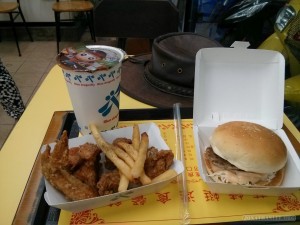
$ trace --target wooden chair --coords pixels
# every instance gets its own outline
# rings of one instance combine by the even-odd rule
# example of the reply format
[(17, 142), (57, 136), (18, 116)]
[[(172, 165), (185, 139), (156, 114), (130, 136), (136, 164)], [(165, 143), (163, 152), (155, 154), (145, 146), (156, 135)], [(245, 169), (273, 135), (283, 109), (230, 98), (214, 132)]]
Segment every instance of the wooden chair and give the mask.
[(59, 43), (61, 39), (60, 26), (60, 22), (65, 21), (69, 21), (73, 19), (67, 19), (61, 20), (60, 15), (61, 13), (72, 12), (81, 12), (85, 13), (90, 31), (92, 40), (96, 42), (96, 39), (94, 29), (94, 25), (93, 12), (94, 6), (90, 1), (86, 0), (73, 0), (75, 1), (70, 0), (64, 1), (56, 0), (52, 7), (55, 17), (56, 29), (57, 49), (57, 53), (59, 53)]
[(31, 34), (26, 23), (23, 13), (21, 9), (19, 0), (15, 1), (17, 2), (0, 2), (0, 13), (3, 14), (8, 14), (10, 19), (10, 23), (13, 31), (14, 36), (18, 51), (20, 57), (21, 55), (21, 53), (18, 41), (17, 33), (15, 27), (15, 23), (14, 23), (17, 17), (20, 15), (22, 19), (24, 25), (29, 36), (31, 41), (33, 41), (32, 35)]

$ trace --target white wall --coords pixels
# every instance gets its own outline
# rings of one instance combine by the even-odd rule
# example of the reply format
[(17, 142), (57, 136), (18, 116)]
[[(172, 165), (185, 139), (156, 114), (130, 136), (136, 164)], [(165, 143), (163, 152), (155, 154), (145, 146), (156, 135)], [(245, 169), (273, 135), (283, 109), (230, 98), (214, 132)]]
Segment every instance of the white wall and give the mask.
[[(54, 13), (52, 9), (52, 4), (57, 0), (20, 0), (21, 8), (23, 12), (25, 18), (27, 22), (54, 22)], [(1, 21), (5, 20), (9, 20), (9, 19), (8, 15), (4, 15), (0, 14), (0, 19)], [(3, 1), (8, 1), (13, 2), (16, 0), (0, 0)], [(69, 15), (62, 15), (62, 19), (63, 18)], [(22, 20), (18, 17), (18, 21)]]

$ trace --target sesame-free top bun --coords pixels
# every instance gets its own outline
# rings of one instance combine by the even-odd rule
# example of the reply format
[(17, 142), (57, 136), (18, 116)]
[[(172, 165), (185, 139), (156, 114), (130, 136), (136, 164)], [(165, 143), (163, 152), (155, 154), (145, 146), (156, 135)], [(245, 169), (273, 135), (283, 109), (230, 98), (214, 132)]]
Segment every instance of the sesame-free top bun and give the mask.
[(272, 173), (281, 170), (285, 165), (287, 161), (287, 152), (286, 147), (280, 137), (271, 130), (258, 124), (240, 121), (234, 121), (225, 123), (217, 127), (214, 131), (211, 137), (211, 145), (215, 153), (237, 167), (245, 171), (260, 173)]

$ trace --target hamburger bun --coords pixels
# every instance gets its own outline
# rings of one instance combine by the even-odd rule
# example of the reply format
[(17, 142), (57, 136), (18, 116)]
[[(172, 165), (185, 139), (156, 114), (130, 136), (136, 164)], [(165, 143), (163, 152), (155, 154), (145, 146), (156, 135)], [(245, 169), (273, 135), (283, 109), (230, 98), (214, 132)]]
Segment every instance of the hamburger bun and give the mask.
[(240, 121), (233, 121), (231, 122), (225, 123), (217, 127), (212, 134), (210, 141), (211, 141), (211, 148), (206, 151), (204, 155), (204, 160), (208, 173), (214, 181), (219, 182), (233, 183), (245, 185), (258, 185), (263, 186), (267, 185), (276, 186), (281, 184), (284, 177), (284, 170), (287, 160), (287, 150), (285, 145), (281, 138), (271, 130), (258, 124)]

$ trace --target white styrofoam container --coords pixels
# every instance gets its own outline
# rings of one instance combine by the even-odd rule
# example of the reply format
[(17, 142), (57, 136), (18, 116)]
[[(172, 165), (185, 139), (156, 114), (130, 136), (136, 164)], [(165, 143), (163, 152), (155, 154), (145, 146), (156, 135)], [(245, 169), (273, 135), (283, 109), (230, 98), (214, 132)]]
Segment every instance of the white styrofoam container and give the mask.
[[(200, 50), (196, 56), (195, 83), (194, 90), (194, 106), (193, 113), (195, 146), (200, 174), (203, 180), (213, 192), (220, 193), (230, 193), (252, 195), (256, 194), (271, 195), (278, 195), (289, 192), (294, 192), (300, 189), (300, 179), (294, 179), (300, 177), (300, 161), (296, 152), (282, 128), (283, 124), (284, 80), (285, 80), (284, 73), (285, 64), (283, 56), (278, 52), (266, 50), (235, 48), (206, 48)], [(284, 180), (281, 186), (256, 188), (237, 185), (216, 183), (209, 178), (204, 164), (202, 156), (206, 148), (210, 146), (209, 139), (213, 131), (217, 126), (226, 122), (239, 120), (252, 122), (260, 124), (272, 130), (279, 135), (286, 145), (288, 152), (288, 158)]]
[[(137, 188), (130, 189), (126, 191), (121, 192), (87, 199), (76, 201), (69, 201), (45, 179), (46, 192), (44, 193), (44, 197), (46, 202), (50, 206), (69, 211), (75, 212), (102, 207), (116, 202), (128, 200), (135, 197), (142, 195), (146, 195), (158, 191), (166, 186), (174, 179), (185, 170), (184, 169), (182, 162), (178, 160), (174, 160), (174, 162), (171, 167), (177, 172), (177, 176), (171, 178), (160, 182), (142, 186)], [(166, 143), (162, 137), (158, 126), (154, 123), (147, 123), (143, 124), (139, 124), (140, 133), (147, 132), (149, 139), (149, 146), (155, 146), (158, 150), (165, 149), (169, 149)], [(126, 127), (107, 131), (101, 133), (103, 137), (107, 142), (112, 143), (115, 138), (121, 137), (132, 138), (132, 127)], [(92, 143), (96, 143), (92, 135), (86, 135), (77, 138), (69, 139), (69, 148), (81, 145), (87, 142)], [(55, 143), (50, 143), (51, 149), (53, 149)], [(45, 149), (46, 145), (41, 148), (42, 153)]]

